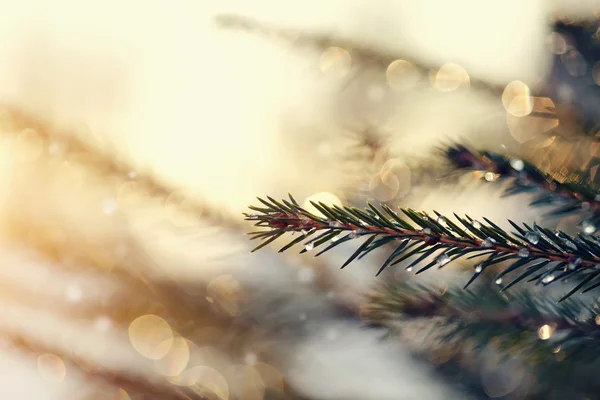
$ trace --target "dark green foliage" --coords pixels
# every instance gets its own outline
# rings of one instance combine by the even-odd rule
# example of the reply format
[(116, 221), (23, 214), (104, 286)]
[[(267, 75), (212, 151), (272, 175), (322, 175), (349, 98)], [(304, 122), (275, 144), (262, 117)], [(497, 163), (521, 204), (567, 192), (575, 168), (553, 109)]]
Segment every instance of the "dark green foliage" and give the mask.
[(556, 217), (577, 213), (590, 212), (591, 216), (583, 220), (582, 227), (585, 233), (591, 234), (597, 232), (600, 227), (600, 191), (596, 188), (582, 182), (560, 182), (543, 172), (527, 161), (516, 158), (509, 158), (497, 153), (489, 152), (477, 152), (460, 145), (454, 145), (445, 150), (446, 157), (456, 168), (460, 169), (484, 171), (498, 174), (500, 179), (512, 179), (511, 185), (505, 191), (506, 196), (522, 193), (536, 193), (530, 206), (552, 206), (549, 216)]
[(538, 379), (530, 394), (532, 399), (560, 398), (547, 395), (563, 391), (573, 398), (583, 398), (585, 394), (595, 396), (600, 389), (600, 385), (594, 377), (600, 354), (600, 327), (597, 322), (600, 310), (597, 304), (590, 306), (579, 300), (571, 299), (558, 305), (548, 299), (526, 292), (511, 294), (490, 290), (488, 282), (468, 291), (455, 288), (438, 289), (408, 282), (387, 282), (380, 285), (368, 299), (361, 315), (367, 326), (388, 328), (391, 332), (405, 325), (399, 322), (421, 319), (436, 321), (436, 327), (429, 340), (436, 339), (455, 349), (471, 346), (485, 360), (489, 355), (483, 353), (491, 347), (497, 349), (505, 359), (518, 358), (528, 372), (533, 372)]
[[(562, 301), (579, 291), (586, 292), (600, 285), (600, 244), (590, 236), (580, 235), (572, 237), (562, 232), (549, 230), (534, 224), (532, 228), (526, 224), (519, 225), (509, 220), (516, 232), (509, 233), (485, 217), (483, 222), (455, 215), (456, 223), (436, 212), (436, 217), (409, 209), (402, 209), (404, 219), (384, 204), (379, 209), (370, 203), (365, 210), (351, 207), (329, 206), (322, 203), (312, 204), (324, 217), (315, 215), (302, 208), (290, 194), (290, 200), (258, 199), (265, 207), (249, 206), (258, 214), (245, 214), (247, 220), (255, 221), (255, 225), (268, 229), (250, 233), (253, 239), (261, 239), (262, 243), (253, 250), (254, 252), (287, 233), (301, 233), (279, 250), (285, 251), (301, 243), (303, 247), (302, 253), (321, 247), (317, 256), (336, 247), (342, 243), (361, 238), (366, 239), (342, 266), (346, 266), (351, 262), (384, 245), (396, 243), (396, 247), (382, 265), (378, 273), (411, 257), (417, 257), (405, 268), (409, 270), (423, 262), (428, 262), (416, 272), (421, 273), (435, 266), (441, 268), (450, 262), (462, 257), (481, 258), (476, 266), (474, 276), (466, 283), (466, 288), (490, 266), (499, 265), (501, 270), (495, 278), (502, 292), (523, 280), (540, 285), (547, 285), (576, 276), (584, 279), (576, 287), (564, 296)], [(506, 276), (511, 276), (511, 280), (504, 284)]]

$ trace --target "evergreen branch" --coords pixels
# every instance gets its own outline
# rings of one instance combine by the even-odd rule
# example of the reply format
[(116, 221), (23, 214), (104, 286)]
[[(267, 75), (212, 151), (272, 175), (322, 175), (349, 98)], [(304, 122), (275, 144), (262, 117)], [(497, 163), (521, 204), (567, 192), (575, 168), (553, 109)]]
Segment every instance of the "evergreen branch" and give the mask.
[[(386, 282), (370, 295), (361, 311), (361, 315), (367, 326), (387, 329), (390, 333), (407, 326), (406, 321), (432, 320), (437, 328), (431, 339), (439, 339), (445, 346), (459, 349), (466, 346), (482, 352), (481, 357), (485, 359), (484, 349), (495, 348), (506, 356), (518, 354), (525, 366), (539, 378), (532, 399), (545, 399), (547, 392), (555, 393), (566, 388), (572, 394), (577, 392), (592, 393), (599, 391), (597, 380), (592, 378), (600, 355), (600, 311), (597, 304), (592, 307), (573, 299), (558, 305), (546, 298), (541, 298), (530, 292), (522, 292), (510, 295), (489, 289), (489, 285), (481, 285), (474, 290), (464, 291), (459, 288), (438, 289), (404, 282)], [(470, 363), (476, 362), (472, 357)]]
[[(381, 204), (381, 210), (370, 204), (368, 209), (362, 210), (350, 207), (331, 206), (321, 203), (311, 203), (323, 216), (315, 215), (301, 208), (290, 194), (290, 201), (279, 202), (270, 197), (266, 200), (257, 198), (265, 207), (249, 206), (258, 214), (246, 214), (246, 220), (254, 221), (256, 226), (268, 229), (249, 233), (253, 239), (263, 240), (253, 251), (260, 249), (287, 233), (301, 234), (279, 250), (281, 252), (303, 242), (302, 254), (323, 245), (317, 256), (343, 243), (359, 237), (366, 237), (367, 241), (363, 243), (343, 266), (392, 241), (397, 242), (397, 246), (380, 268), (378, 275), (386, 268), (408, 259), (413, 256), (418, 257), (405, 268), (409, 271), (419, 263), (435, 255), (435, 259), (419, 269), (416, 273), (421, 273), (437, 265), (439, 269), (456, 259), (467, 256), (471, 258), (486, 257), (475, 266), (475, 272), (465, 289), (486, 269), (504, 262), (509, 262), (496, 277), (496, 282), (504, 291), (524, 279), (537, 284), (548, 285), (555, 281), (567, 279), (577, 275), (587, 278), (564, 297), (561, 301), (580, 290), (586, 292), (600, 285), (600, 244), (584, 235), (570, 236), (560, 231), (552, 231), (534, 224), (532, 228), (525, 224), (521, 226), (509, 221), (516, 231), (510, 234), (486, 218), (481, 223), (467, 216), (462, 218), (455, 214), (458, 224), (436, 212), (436, 219), (426, 213), (407, 209), (400, 210), (407, 218), (402, 218), (388, 207)], [(516, 276), (509, 283), (503, 286), (505, 276), (514, 272)], [(320, 231), (320, 235), (312, 236)]]
[(532, 164), (519, 158), (509, 158), (500, 154), (486, 151), (482, 152), (472, 151), (461, 145), (455, 145), (444, 151), (448, 160), (458, 169), (490, 172), (500, 179), (513, 178), (512, 184), (505, 190), (505, 196), (523, 193), (537, 193), (530, 206), (544, 206), (551, 205), (556, 208), (547, 215), (555, 217), (580, 212), (590, 211), (592, 216), (583, 220), (580, 226), (585, 234), (592, 234), (598, 231), (600, 223), (600, 191), (596, 188), (583, 182), (567, 181), (560, 181), (551, 175), (540, 170)]

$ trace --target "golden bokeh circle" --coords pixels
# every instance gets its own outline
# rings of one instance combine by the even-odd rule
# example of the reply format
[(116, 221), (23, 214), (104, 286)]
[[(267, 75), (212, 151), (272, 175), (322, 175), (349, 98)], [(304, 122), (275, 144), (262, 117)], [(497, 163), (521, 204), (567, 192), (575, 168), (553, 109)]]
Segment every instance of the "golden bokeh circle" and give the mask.
[(156, 315), (148, 314), (137, 318), (129, 325), (129, 338), (132, 345), (137, 352), (148, 359), (158, 360), (166, 356), (169, 352), (173, 344), (174, 335), (168, 322)]
[(465, 69), (459, 65), (454, 63), (448, 63), (439, 68), (435, 76), (434, 85), (435, 88), (440, 91), (445, 92), (453, 91), (457, 89), (461, 86), (465, 86), (469, 85), (470, 81), (469, 75)]
[(403, 91), (411, 89), (417, 84), (420, 78), (420, 74), (416, 67), (408, 61), (402, 60), (394, 60), (388, 67), (386, 71), (386, 78), (389, 86), (393, 89), (399, 91)]
[(513, 81), (506, 86), (502, 95), (502, 102), (506, 112), (516, 117), (523, 117), (529, 115), (533, 109), (533, 99), (529, 87), (524, 83), (520, 81)]
[(164, 376), (171, 377), (179, 375), (187, 366), (190, 358), (190, 349), (188, 345), (188, 341), (184, 338), (178, 335), (173, 338), (172, 345), (168, 353), (160, 359), (154, 361), (155, 370), (160, 374)]
[(339, 47), (329, 47), (322, 52), (320, 59), (320, 68), (323, 73), (332, 74), (341, 77), (346, 75), (350, 71), (352, 63), (352, 57), (348, 51)]

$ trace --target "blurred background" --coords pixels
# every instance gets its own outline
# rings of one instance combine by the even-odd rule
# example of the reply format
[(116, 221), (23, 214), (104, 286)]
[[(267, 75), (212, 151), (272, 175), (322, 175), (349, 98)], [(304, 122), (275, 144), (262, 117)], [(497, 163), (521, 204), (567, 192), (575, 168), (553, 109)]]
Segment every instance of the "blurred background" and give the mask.
[[(540, 211), (523, 208), (527, 201), (520, 198), (499, 199), (501, 188), (463, 179), (444, 184), (433, 154), (442, 145), (464, 140), (482, 147), (527, 155), (558, 177), (575, 168), (596, 172), (597, 141), (571, 141), (583, 131), (595, 138), (600, 70), (595, 63), (599, 45), (580, 40), (595, 38), (599, 1), (357, 1), (192, 0), (118, 1), (25, 0), (3, 4), (0, 20), (0, 247), (0, 355), (0, 397), (7, 399), (455, 399), (480, 398), (441, 378), (404, 346), (379, 340), (380, 334), (362, 329), (356, 314), (363, 293), (373, 285), (377, 264), (364, 260), (346, 271), (337, 271), (350, 248), (321, 259), (277, 255), (271, 250), (251, 255), (242, 214), (257, 196), (281, 197), (290, 192), (301, 202), (311, 199), (354, 205), (372, 200), (501, 220), (540, 221)], [(423, 279), (439, 281), (465, 277), (453, 270)], [(585, 36), (568, 27), (573, 21), (585, 27)]]

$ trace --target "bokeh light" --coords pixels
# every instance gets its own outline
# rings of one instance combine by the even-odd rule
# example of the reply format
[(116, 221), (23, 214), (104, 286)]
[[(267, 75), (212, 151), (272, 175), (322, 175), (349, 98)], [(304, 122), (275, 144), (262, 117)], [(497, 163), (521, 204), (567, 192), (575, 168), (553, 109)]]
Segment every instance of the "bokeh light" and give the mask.
[(386, 78), (389, 85), (392, 89), (399, 91), (405, 91), (414, 88), (420, 79), (420, 74), (413, 64), (404, 60), (394, 60), (388, 67), (386, 71)]
[(303, 208), (309, 212), (320, 217), (326, 218), (318, 209), (311, 204), (311, 201), (318, 204), (320, 202), (330, 206), (335, 205), (341, 206), (342, 204), (341, 200), (335, 195), (331, 193), (327, 192), (319, 192), (308, 197), (303, 203)]
[(452, 91), (458, 89), (461, 85), (465, 86), (469, 85), (470, 81), (469, 75), (465, 69), (459, 65), (454, 63), (448, 63), (439, 68), (435, 76), (434, 83), (434, 87), (438, 90), (444, 92)]
[(351, 70), (352, 60), (350, 53), (345, 49), (338, 47), (329, 47), (322, 52), (320, 59), (320, 67), (322, 72), (328, 74), (340, 77), (344, 76)]
[(506, 112), (516, 117), (523, 117), (529, 115), (533, 109), (533, 101), (529, 87), (524, 83), (520, 81), (513, 81), (506, 86), (502, 95), (502, 102)]
[(135, 350), (143, 356), (150, 359), (158, 360), (166, 356), (170, 350), (173, 344), (173, 332), (168, 322), (156, 315), (148, 314), (137, 318), (129, 325), (129, 338), (131, 343)]

